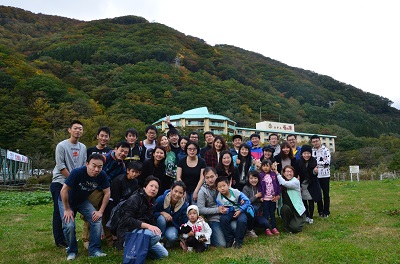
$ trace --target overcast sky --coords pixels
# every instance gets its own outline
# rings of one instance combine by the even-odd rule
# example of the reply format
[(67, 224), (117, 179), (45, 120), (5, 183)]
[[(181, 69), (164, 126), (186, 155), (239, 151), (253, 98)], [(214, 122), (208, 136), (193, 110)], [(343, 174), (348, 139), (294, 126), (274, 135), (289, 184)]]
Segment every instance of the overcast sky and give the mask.
[(75, 0), (64, 1), (46, 0), (0, 0), (0, 5), (18, 7), (36, 13), (56, 15), (88, 21), (97, 19), (110, 18), (126, 15), (134, 15), (143, 17), (148, 20), (164, 24), (186, 34), (201, 38), (211, 45), (220, 44), (228, 44), (259, 53), (288, 65), (305, 69), (330, 76), (339, 81), (349, 84), (366, 91), (388, 98), (395, 103), (391, 106), (400, 109), (400, 87), (399, 83), (400, 67), (400, 18), (397, 0), (372, 1), (368, 0), (286, 0), (273, 1), (267, 0), (240, 1), (234, 0), (203, 0), (199, 1), (181, 0)]

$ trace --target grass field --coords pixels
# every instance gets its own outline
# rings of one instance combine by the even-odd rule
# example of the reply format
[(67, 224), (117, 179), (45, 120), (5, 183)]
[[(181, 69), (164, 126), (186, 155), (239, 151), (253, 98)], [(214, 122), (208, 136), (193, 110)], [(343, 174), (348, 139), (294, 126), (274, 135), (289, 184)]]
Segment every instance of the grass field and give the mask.
[[(301, 233), (295, 235), (283, 233), (278, 237), (269, 238), (262, 234), (262, 230), (256, 230), (260, 237), (256, 239), (246, 238), (242, 249), (236, 249), (212, 248), (204, 253), (185, 253), (178, 247), (169, 250), (169, 257), (157, 263), (188, 263), (192, 264), (219, 263), (235, 264), (240, 263), (252, 264), (271, 263), (400, 263), (400, 179), (392, 180), (352, 182), (331, 182), (331, 217), (324, 219), (316, 217), (313, 225), (307, 225)], [(48, 202), (49, 194), (28, 193), (29, 195), (11, 192), (0, 192), (0, 263), (67, 263), (65, 249), (56, 248), (53, 243), (51, 224), (52, 214), (52, 204)], [(76, 263), (122, 263), (122, 253), (103, 244), (103, 251), (107, 253), (108, 257), (93, 259), (88, 257), (88, 252), (83, 249), (82, 241), (79, 241), (79, 253)], [(80, 238), (81, 222), (78, 218), (77, 238)], [(278, 230), (281, 223), (278, 218)], [(156, 263), (155, 261), (149, 261), (146, 263)]]

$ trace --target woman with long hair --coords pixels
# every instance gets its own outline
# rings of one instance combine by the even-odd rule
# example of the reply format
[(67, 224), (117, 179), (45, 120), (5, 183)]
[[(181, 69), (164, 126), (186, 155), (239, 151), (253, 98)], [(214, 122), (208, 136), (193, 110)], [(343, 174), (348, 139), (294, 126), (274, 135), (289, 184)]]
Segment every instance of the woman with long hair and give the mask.
[(165, 165), (166, 166), (165, 170), (165, 174), (166, 176), (171, 178), (174, 180), (176, 179), (177, 159), (176, 155), (174, 151), (171, 151), (171, 147), (168, 139), (166, 135), (163, 134), (158, 137), (156, 142), (156, 146), (160, 146), (164, 148), (165, 148), (166, 152)]
[(279, 154), (274, 157), (275, 163), (274, 161), (272, 168), (277, 165), (277, 171), (281, 174), (282, 174), (282, 170), (285, 166), (290, 165), (295, 169), (295, 177), (299, 176), (298, 175), (298, 167), (296, 159), (293, 153), (293, 151), (290, 145), (287, 141), (283, 141), (280, 146), (281, 150)]
[(204, 158), (207, 166), (214, 167), (215, 169), (217, 165), (219, 160), (221, 151), (225, 150), (229, 150), (229, 149), (224, 138), (222, 136), (218, 135), (216, 136), (215, 136), (213, 144), (211, 149), (206, 152)]
[(230, 183), (230, 187), (241, 190), (244, 187), (239, 185), (239, 173), (238, 169), (234, 166), (231, 152), (228, 150), (222, 150), (219, 158), (219, 162), (216, 168), (218, 176), (221, 177), (227, 177)]
[(254, 165), (254, 159), (251, 155), (251, 150), (249, 145), (245, 143), (244, 143), (239, 146), (238, 153), (239, 151), (238, 155), (235, 155), (231, 158), (233, 158), (233, 163), (236, 168), (238, 168), (239, 174), (239, 181), (238, 185), (240, 190), (245, 186), (248, 180), (248, 172), (251, 170), (255, 170), (256, 168)]

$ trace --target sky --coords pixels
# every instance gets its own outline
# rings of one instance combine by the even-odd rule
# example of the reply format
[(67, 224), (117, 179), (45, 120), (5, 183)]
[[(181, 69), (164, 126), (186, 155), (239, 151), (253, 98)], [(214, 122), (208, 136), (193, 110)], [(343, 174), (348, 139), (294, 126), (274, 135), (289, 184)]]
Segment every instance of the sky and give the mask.
[(157, 22), (175, 29), (185, 34), (201, 38), (210, 45), (221, 44), (228, 44), (261, 54), (291, 66), (313, 71), (320, 74), (327, 75), (337, 80), (365, 91), (385, 97), (394, 102), (393, 106), (400, 110), (400, 88), (398, 74), (400, 74), (400, 36), (400, 20), (396, 0), (373, 1), (369, 0), (274, 0), (250, 0), (246, 1), (230, 0), (105, 0), (56, 1), (52, 0), (0, 0), (0, 5), (17, 7), (36, 13), (55, 15), (87, 21), (129, 15), (141, 16), (151, 22)]

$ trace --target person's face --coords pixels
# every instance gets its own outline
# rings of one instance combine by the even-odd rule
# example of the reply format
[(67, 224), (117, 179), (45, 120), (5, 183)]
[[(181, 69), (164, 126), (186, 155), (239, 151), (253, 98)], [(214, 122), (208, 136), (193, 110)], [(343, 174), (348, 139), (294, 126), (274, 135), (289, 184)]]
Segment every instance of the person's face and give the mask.
[(191, 134), (189, 138), (190, 140), (191, 141), (198, 142), (199, 138), (197, 134)]
[(186, 145), (188, 141), (184, 139), (181, 139), (180, 144), (181, 149), (184, 151)]
[(131, 169), (127, 169), (127, 178), (130, 180), (132, 180), (138, 177), (141, 173), (142, 172), (137, 170)]
[(312, 143), (313, 147), (317, 149), (321, 147), (321, 142), (319, 138), (315, 138), (311, 140), (311, 145)]
[(286, 146), (282, 148), (281, 151), (286, 155), (288, 155), (290, 151), (290, 148)]
[(104, 146), (106, 146), (108, 144), (110, 137), (108, 133), (103, 131), (99, 131), (101, 132), (97, 135), (97, 138), (99, 145)]
[(271, 168), (271, 166), (267, 164), (263, 164), (265, 165), (261, 165), (263, 166), (261, 167), (264, 173), (269, 173), (269, 172)]
[(169, 145), (169, 142), (167, 137), (166, 136), (162, 136), (160, 141), (160, 145), (165, 148)]
[(211, 145), (212, 144), (214, 140), (214, 136), (213, 136), (210, 134), (206, 134), (205, 136), (205, 140), (207, 144)]
[(276, 146), (278, 142), (278, 140), (277, 136), (274, 135), (270, 137), (269, 142), (272, 146)]
[(255, 162), (255, 164), (257, 171), (261, 171), (261, 161), (258, 159), (256, 159)]
[(68, 131), (71, 137), (76, 138), (74, 139), (78, 139), (82, 136), (83, 132), (83, 126), (79, 124), (73, 124), (72, 127), (69, 128)]
[(157, 134), (155, 130), (151, 129), (149, 129), (146, 134), (146, 138), (150, 141), (154, 141), (156, 138)]
[(242, 140), (240, 138), (236, 138), (233, 140), (233, 144), (235, 148), (239, 148), (242, 143)]
[(283, 174), (284, 176), (287, 180), (291, 180), (294, 176), (294, 171), (291, 169), (290, 168), (286, 168)]
[(211, 187), (214, 186), (215, 180), (217, 179), (217, 175), (212, 171), (210, 171), (206, 173), (204, 177), (205, 177), (205, 181), (207, 185)]
[(250, 174), (249, 177), (249, 183), (253, 186), (257, 186), (258, 182), (258, 177), (255, 176)]
[(127, 156), (129, 152), (129, 148), (123, 147), (122, 146), (118, 147), (115, 151), (115, 155), (116, 159), (120, 160), (124, 160)]
[(175, 145), (177, 144), (179, 139), (179, 135), (177, 134), (173, 134), (171, 135), (170, 135), (169, 139), (170, 143)]
[(229, 185), (224, 181), (220, 181), (222, 182), (218, 182), (217, 186), (217, 190), (222, 194), (224, 195), (228, 195), (229, 193)]
[(242, 147), (240, 150), (240, 152), (241, 156), (245, 157), (249, 154), (249, 150), (245, 147)]
[(296, 146), (296, 138), (293, 136), (291, 136), (287, 138), (287, 141), (292, 148), (295, 148)]
[(231, 156), (227, 153), (225, 153), (222, 158), (222, 164), (225, 166), (229, 166), (231, 164), (232, 160)]
[(184, 195), (184, 191), (182, 187), (183, 186), (175, 186), (171, 191), (171, 202), (174, 202), (175, 203), (179, 201)]
[(260, 141), (261, 140), (257, 137), (252, 137), (251, 140), (253, 146), (255, 147), (259, 145)]
[(311, 153), (307, 151), (306, 152), (302, 152), (301, 154), (305, 161), (306, 159), (306, 161), (310, 160), (311, 156)]
[(217, 139), (219, 140), (217, 140), (214, 142), (214, 146), (217, 151), (221, 151), (223, 145), (221, 141), (222, 140)]
[(187, 154), (189, 157), (193, 157), (197, 155), (197, 149), (195, 145), (191, 144), (187, 147)]
[(264, 151), (263, 154), (264, 152), (264, 158), (268, 159), (272, 157), (272, 152), (268, 151)]
[(191, 209), (188, 214), (188, 218), (190, 222), (195, 223), (197, 221), (198, 217), (197, 211), (193, 209)]
[(128, 134), (125, 138), (127, 142), (131, 145), (134, 145), (136, 143), (137, 139), (136, 135), (131, 134), (133, 133), (128, 133)]
[(154, 160), (158, 161), (162, 161), (165, 157), (164, 151), (158, 148), (154, 151), (153, 156), (154, 156)]
[(149, 198), (153, 198), (157, 195), (159, 188), (158, 182), (153, 180), (152, 179), (144, 188), (144, 190), (146, 194)]
[(99, 159), (91, 159), (90, 161), (86, 163), (87, 168), (87, 172), (90, 177), (95, 177), (102, 171), (103, 165), (103, 160)]

